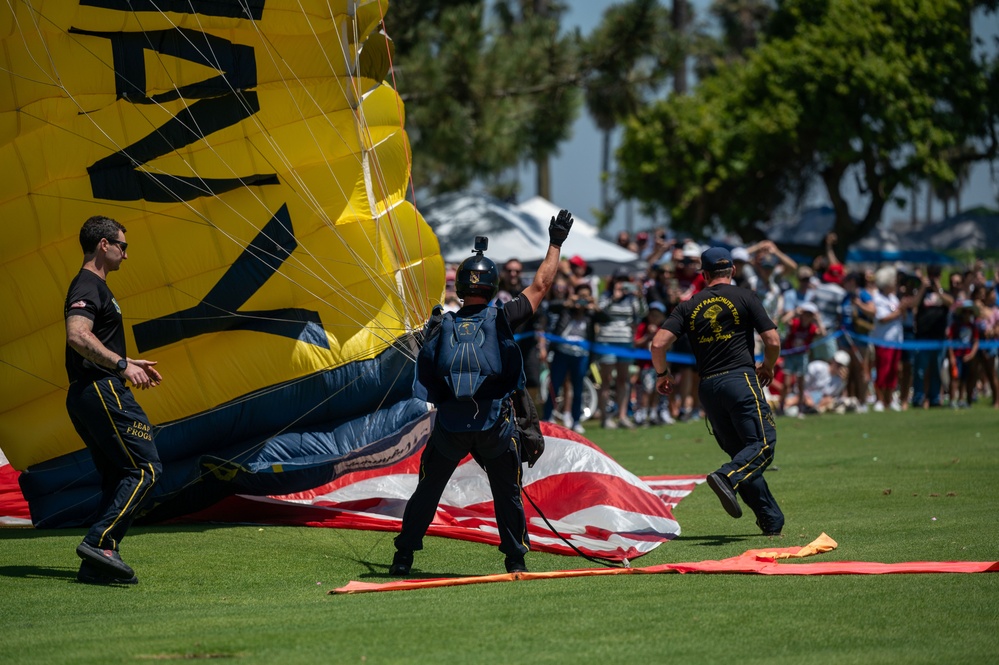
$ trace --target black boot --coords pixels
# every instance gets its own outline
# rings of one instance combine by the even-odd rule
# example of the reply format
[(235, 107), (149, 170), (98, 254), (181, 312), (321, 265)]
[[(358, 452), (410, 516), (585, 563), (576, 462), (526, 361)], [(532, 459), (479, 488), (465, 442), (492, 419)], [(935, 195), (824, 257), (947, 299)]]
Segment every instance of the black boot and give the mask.
[(392, 564), (389, 569), (389, 575), (396, 576), (404, 577), (409, 575), (410, 573), (414, 558), (413, 550), (408, 550), (399, 549), (395, 552)]
[(524, 573), (528, 572), (523, 555), (518, 556), (507, 556), (505, 560), (505, 566), (508, 573)]

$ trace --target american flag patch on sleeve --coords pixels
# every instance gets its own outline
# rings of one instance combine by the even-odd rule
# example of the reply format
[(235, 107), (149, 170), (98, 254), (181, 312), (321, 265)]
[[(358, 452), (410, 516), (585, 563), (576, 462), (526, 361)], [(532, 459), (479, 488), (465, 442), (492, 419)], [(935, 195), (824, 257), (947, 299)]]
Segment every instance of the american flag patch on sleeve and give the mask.
[(69, 309), (87, 308), (88, 303), (83, 300), (79, 300), (69, 305)]

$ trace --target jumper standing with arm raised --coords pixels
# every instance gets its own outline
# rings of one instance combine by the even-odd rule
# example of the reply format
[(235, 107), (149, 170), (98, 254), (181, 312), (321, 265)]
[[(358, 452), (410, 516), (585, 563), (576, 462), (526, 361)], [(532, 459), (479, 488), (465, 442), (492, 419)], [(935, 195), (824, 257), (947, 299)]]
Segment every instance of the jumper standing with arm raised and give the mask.
[[(454, 315), (435, 312), (427, 326), (417, 364), (417, 385), (426, 391), (427, 400), (437, 406), (433, 429), (422, 455), (417, 488), (405, 507), (400, 535), (394, 539), (396, 550), (389, 572), (396, 576), (409, 576), (415, 551), (423, 548), (423, 538), (432, 521), (443, 492), (459, 463), (469, 454), (483, 467), (489, 480), (505, 566), (508, 573), (527, 572), (524, 556), (530, 547), (521, 495), (522, 463), (512, 397), (515, 391), (524, 387), (523, 360), (511, 330), (534, 315), (556, 277), (561, 246), (573, 222), (570, 212), (563, 210), (550, 221), (550, 245), (532, 283), (501, 307), (488, 304), (497, 291), (499, 277), (495, 264), (480, 251), (460, 264), (456, 276), (456, 292), (464, 304)], [(468, 352), (453, 362), (446, 359), (459, 345)]]

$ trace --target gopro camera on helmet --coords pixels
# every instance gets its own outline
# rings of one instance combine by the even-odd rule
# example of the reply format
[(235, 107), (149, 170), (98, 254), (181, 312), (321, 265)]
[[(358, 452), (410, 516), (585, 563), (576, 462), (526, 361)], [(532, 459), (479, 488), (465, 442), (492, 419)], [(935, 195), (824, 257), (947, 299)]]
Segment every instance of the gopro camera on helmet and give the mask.
[(494, 297), (498, 289), (499, 283), (499, 270), (493, 261), (483, 255), (488, 246), (488, 238), (484, 236), (476, 236), (474, 243), (474, 254), (462, 262), (456, 271), (455, 284), (455, 291), (459, 298), (474, 296), (482, 297), (488, 300)]

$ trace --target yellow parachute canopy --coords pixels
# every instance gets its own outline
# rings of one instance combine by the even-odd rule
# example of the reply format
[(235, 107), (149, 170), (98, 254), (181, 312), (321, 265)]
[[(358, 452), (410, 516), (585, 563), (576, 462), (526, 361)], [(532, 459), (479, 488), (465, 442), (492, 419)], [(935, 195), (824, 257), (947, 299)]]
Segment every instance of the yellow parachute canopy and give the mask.
[[(349, 382), (363, 382), (365, 395), (410, 380), (369, 364), (422, 323), (443, 292), (444, 268), (436, 238), (406, 197), (411, 159), (401, 100), (384, 80), (390, 64), (390, 40), (379, 30), (386, 0), (248, 0), (230, 3), (158, 0), (50, 0), (10, 3), (0, 11), (3, 66), (0, 85), (0, 212), (11, 231), (0, 245), (0, 299), (7, 318), (0, 330), (0, 447), (15, 468), (25, 470), (83, 448), (65, 412), (65, 327), (62, 309), (67, 287), (83, 261), (77, 234), (84, 220), (96, 213), (112, 217), (127, 227), (128, 261), (108, 281), (124, 314), (129, 355), (158, 361), (165, 380), (160, 386), (137, 396), (155, 426), (177, 425), (253, 396), (253, 409), (272, 408), (261, 396), (309, 377), (352, 366)], [(321, 402), (336, 402), (336, 419), (351, 416), (342, 377), (325, 385)], [(212, 432), (217, 447), (243, 435), (262, 439), (277, 432)], [(378, 401), (357, 405), (361, 416), (380, 406)], [(156, 441), (166, 462), (168, 455), (161, 432)], [(307, 418), (292, 408), (287, 418)]]

